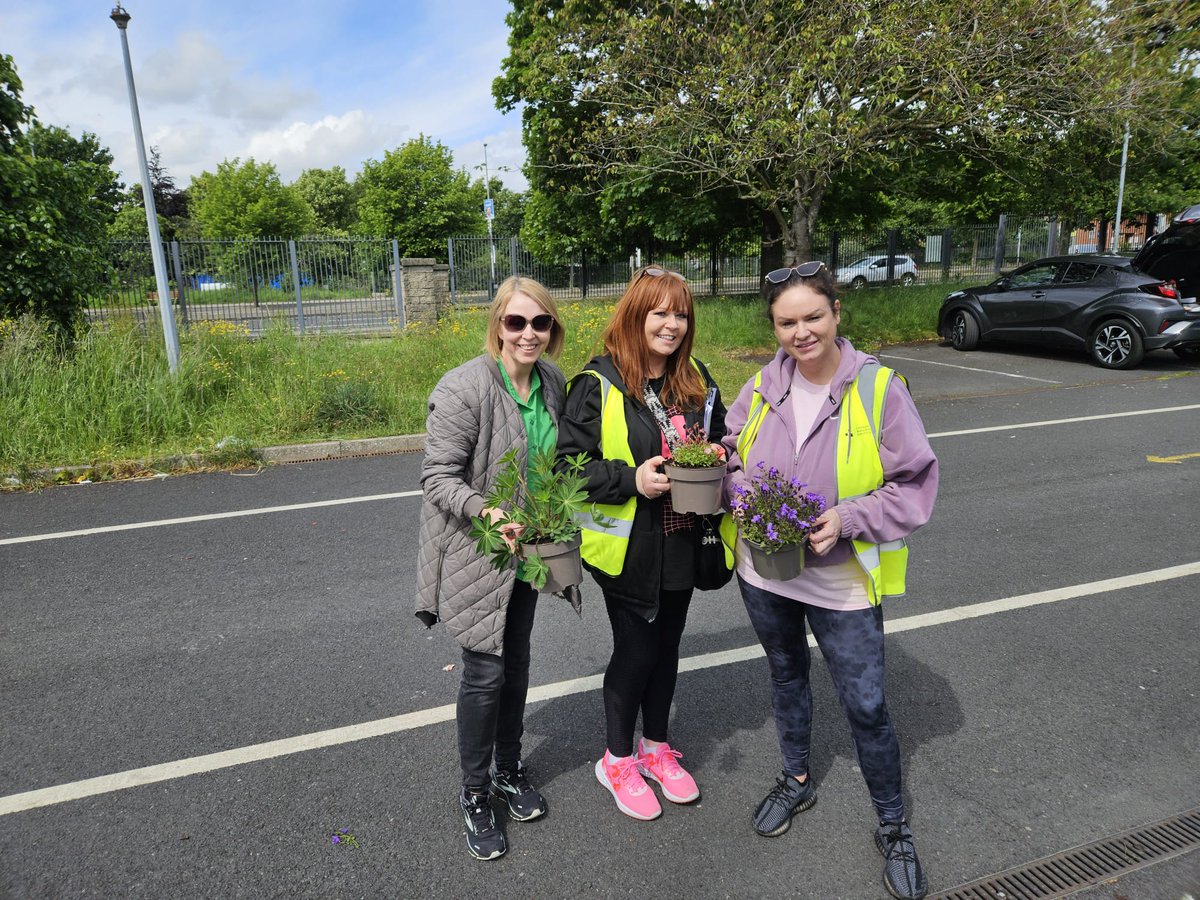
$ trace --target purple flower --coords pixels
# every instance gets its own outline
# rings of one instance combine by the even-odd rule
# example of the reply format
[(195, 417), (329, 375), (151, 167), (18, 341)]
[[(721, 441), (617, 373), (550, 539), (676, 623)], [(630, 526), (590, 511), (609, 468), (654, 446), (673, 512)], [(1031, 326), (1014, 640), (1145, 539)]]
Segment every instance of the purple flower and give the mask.
[(780, 471), (775, 467), (771, 467), (767, 473), (769, 478), (775, 479), (779, 477)]
[(337, 834), (332, 835), (332, 844), (336, 845), (341, 842), (341, 837)]
[(757, 524), (762, 521), (762, 517), (760, 514), (756, 514), (751, 517), (751, 523)]
[(778, 533), (773, 524), (768, 523), (766, 529), (766, 534), (769, 540), (774, 541), (779, 539)]

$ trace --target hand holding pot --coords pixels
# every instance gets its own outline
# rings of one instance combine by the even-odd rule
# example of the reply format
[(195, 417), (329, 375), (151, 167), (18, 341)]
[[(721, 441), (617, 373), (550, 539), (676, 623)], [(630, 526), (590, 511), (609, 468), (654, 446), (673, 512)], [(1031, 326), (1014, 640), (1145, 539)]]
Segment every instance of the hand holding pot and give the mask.
[(648, 459), (638, 467), (635, 473), (635, 481), (638, 492), (649, 499), (656, 499), (670, 490), (670, 482), (667, 476), (658, 470), (663, 463), (665, 458), (660, 455)]

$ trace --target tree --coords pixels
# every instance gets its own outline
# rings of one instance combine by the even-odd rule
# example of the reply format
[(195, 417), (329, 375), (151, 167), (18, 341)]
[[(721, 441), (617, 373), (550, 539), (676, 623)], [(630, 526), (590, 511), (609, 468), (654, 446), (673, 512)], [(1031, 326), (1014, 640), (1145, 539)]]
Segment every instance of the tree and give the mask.
[(357, 219), (356, 193), (355, 186), (348, 182), (345, 169), (337, 165), (329, 169), (305, 169), (294, 184), (294, 188), (313, 210), (316, 216), (317, 226), (324, 234), (345, 234), (353, 227)]
[(112, 156), (87, 132), (78, 140), (61, 128), (40, 126), (30, 108), (21, 102), (22, 85), (11, 56), (0, 55), (0, 316), (13, 316), (28, 312), (49, 319), (66, 333), (78, 321), (89, 293), (100, 284), (106, 271), (104, 240), (106, 224), (113, 214), (111, 196), (121, 188), (111, 167)]
[(312, 209), (293, 187), (284, 186), (273, 163), (256, 163), (252, 158), (243, 163), (236, 158), (219, 164), (215, 173), (205, 171), (193, 178), (190, 188), (190, 202), (192, 214), (205, 238), (214, 239), (259, 238), (293, 238), (310, 234), (316, 226), (316, 217)]
[[(147, 162), (161, 238), (166, 242), (189, 236), (195, 231), (194, 223), (190, 222), (188, 192), (177, 187), (175, 181), (162, 164), (159, 147), (150, 147), (150, 156)], [(115, 217), (108, 229), (109, 237), (115, 240), (148, 240), (148, 232), (143, 195), (140, 184), (135, 184), (122, 197)]]
[(484, 233), (487, 226), (482, 214), (482, 192), (476, 193), (465, 170), (455, 170), (449, 148), (422, 135), (387, 153), (382, 161), (367, 160), (358, 179), (360, 187), (358, 231), (365, 235), (394, 238), (399, 241), (401, 256), (446, 258), (447, 238), (455, 235)]
[[(524, 90), (545, 86), (544, 101), (526, 113), (526, 142), (555, 141), (556, 135), (530, 134), (530, 128), (576, 116), (581, 127), (564, 131), (559, 150), (545, 163), (558, 172), (594, 179), (616, 171), (634, 179), (681, 177), (703, 192), (726, 188), (768, 213), (789, 261), (810, 257), (814, 230), (829, 189), (847, 176), (891, 172), (929, 146), (948, 144), (967, 155), (1051, 139), (1084, 122), (1104, 127), (1130, 113), (1130, 95), (1157, 93), (1170, 79), (1160, 64), (1122, 68), (1129, 39), (1120, 14), (1136, 0), (1114, 0), (1102, 6), (1070, 0), (980, 0), (971, 4), (912, 4), (904, 0), (867, 0), (820, 6), (789, 0), (734, 0), (724, 3), (672, 0), (649, 6), (610, 6), (590, 0), (521, 0), (514, 8), (525, 13), (521, 63)], [(1158, 4), (1154, 15), (1170, 19), (1178, 5)]]

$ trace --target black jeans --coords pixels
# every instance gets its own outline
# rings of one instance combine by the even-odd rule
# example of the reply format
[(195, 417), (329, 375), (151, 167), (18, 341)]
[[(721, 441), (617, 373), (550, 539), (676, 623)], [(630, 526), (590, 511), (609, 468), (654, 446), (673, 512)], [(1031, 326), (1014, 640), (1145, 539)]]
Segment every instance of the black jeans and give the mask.
[(463, 649), (463, 670), (457, 704), (458, 741), (464, 788), (482, 789), (489, 784), (493, 755), (498, 768), (514, 768), (520, 759), (524, 712), (529, 682), (530, 656), (530, 640), (536, 608), (537, 592), (528, 583), (516, 580), (507, 608), (502, 656)]
[(621, 600), (604, 596), (613, 634), (613, 652), (604, 676), (603, 694), (606, 717), (607, 749), (616, 756), (629, 756), (634, 752), (633, 737), (639, 710), (642, 715), (643, 735), (653, 741), (667, 741), (669, 714), (677, 679), (680, 643), (692, 594), (691, 589), (683, 591), (661, 591), (658, 615), (652, 623), (627, 609)]
[(904, 814), (901, 786), (901, 761), (898, 740), (889, 716), (884, 695), (884, 644), (883, 613), (880, 605), (857, 611), (837, 611), (809, 605), (750, 585), (739, 577), (741, 592), (749, 617), (766, 653), (771, 676), (774, 717), (785, 770), (794, 776), (807, 773), (813, 708), (809, 676), (810, 656), (805, 624), (806, 618), (826, 662), (841, 704), (850, 725), (859, 765), (880, 819), (901, 820)]

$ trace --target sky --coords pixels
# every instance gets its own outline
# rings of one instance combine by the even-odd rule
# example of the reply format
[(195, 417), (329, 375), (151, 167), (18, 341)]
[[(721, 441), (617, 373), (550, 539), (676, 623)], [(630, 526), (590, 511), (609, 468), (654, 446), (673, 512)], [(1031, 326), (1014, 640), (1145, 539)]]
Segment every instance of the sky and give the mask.
[[(496, 108), (490, 88), (507, 53), (506, 0), (240, 0), (128, 0), (128, 39), (145, 145), (160, 149), (162, 165), (181, 188), (202, 171), (214, 171), (223, 159), (273, 161), (285, 183), (293, 181), (303, 169), (341, 165), (352, 180), (366, 159), (376, 159), (422, 133), (452, 150), (455, 166), (481, 178), (486, 143), (489, 172), (515, 191), (525, 189), (519, 110), (503, 115)], [(0, 0), (0, 53), (13, 55), (26, 103), (33, 106), (41, 123), (94, 133), (111, 152), (126, 184), (140, 182), (119, 31), (110, 17), (112, 0)]]

